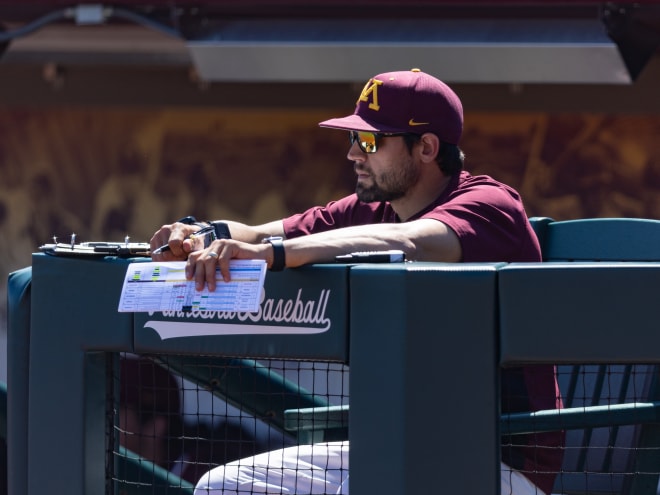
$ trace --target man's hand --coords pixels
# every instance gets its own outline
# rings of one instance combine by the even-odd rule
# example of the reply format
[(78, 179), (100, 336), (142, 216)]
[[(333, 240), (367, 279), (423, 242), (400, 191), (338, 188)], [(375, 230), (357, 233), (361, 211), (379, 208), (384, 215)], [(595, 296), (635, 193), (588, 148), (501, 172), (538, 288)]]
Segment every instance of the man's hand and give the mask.
[[(203, 238), (190, 239), (190, 235), (199, 230), (201, 228), (196, 225), (189, 225), (177, 222), (169, 225), (163, 225), (152, 237), (150, 241), (150, 248), (153, 261), (182, 261), (187, 259), (190, 253), (203, 247)], [(154, 253), (155, 250), (164, 246), (168, 247), (160, 253)]]
[(208, 248), (190, 253), (185, 269), (186, 279), (195, 281), (196, 290), (201, 291), (205, 284), (210, 292), (214, 291), (216, 287), (216, 268), (219, 267), (223, 280), (228, 283), (231, 279), (229, 265), (230, 259), (264, 259), (271, 266), (273, 259), (273, 253), (271, 244), (252, 244), (230, 239), (219, 239), (212, 242)]

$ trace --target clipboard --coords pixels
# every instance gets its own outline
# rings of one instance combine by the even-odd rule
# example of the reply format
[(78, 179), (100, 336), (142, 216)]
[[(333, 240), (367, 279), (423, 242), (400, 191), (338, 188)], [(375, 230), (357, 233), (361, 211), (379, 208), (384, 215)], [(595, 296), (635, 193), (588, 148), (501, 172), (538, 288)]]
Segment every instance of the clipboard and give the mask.
[(72, 257), (96, 257), (115, 256), (124, 258), (139, 257), (150, 257), (150, 245), (146, 243), (106, 242), (86, 242), (77, 244), (67, 243), (57, 243), (45, 244), (39, 247), (39, 250), (47, 254), (55, 256)]

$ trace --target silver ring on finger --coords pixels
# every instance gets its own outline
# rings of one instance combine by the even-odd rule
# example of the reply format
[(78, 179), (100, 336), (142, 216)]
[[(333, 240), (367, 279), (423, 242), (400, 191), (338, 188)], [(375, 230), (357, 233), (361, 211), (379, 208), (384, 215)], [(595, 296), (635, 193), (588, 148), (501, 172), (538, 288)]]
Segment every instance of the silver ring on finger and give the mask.
[(209, 251), (208, 256), (209, 256), (213, 258), (218, 258), (219, 256), (217, 252), (212, 252), (214, 251), (210, 252)]

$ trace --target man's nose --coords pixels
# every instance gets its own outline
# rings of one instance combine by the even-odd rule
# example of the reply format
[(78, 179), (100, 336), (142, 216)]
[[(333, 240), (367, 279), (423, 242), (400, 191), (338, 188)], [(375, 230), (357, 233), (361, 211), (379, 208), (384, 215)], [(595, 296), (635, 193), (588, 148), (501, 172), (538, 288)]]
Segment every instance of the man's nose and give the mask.
[(353, 142), (348, 150), (347, 157), (352, 162), (362, 161), (366, 158), (366, 154), (360, 148), (357, 142)]

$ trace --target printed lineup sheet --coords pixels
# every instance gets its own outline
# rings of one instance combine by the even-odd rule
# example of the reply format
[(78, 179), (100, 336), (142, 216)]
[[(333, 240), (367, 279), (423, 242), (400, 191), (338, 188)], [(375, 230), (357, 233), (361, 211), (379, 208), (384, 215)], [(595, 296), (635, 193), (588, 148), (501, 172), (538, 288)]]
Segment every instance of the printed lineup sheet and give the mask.
[(186, 262), (149, 262), (129, 264), (123, 284), (118, 312), (190, 311), (258, 312), (266, 273), (266, 264), (264, 260), (230, 260), (231, 282), (223, 282), (218, 269), (216, 290), (210, 293), (206, 287), (201, 291), (196, 291), (194, 281), (186, 280), (184, 270)]

